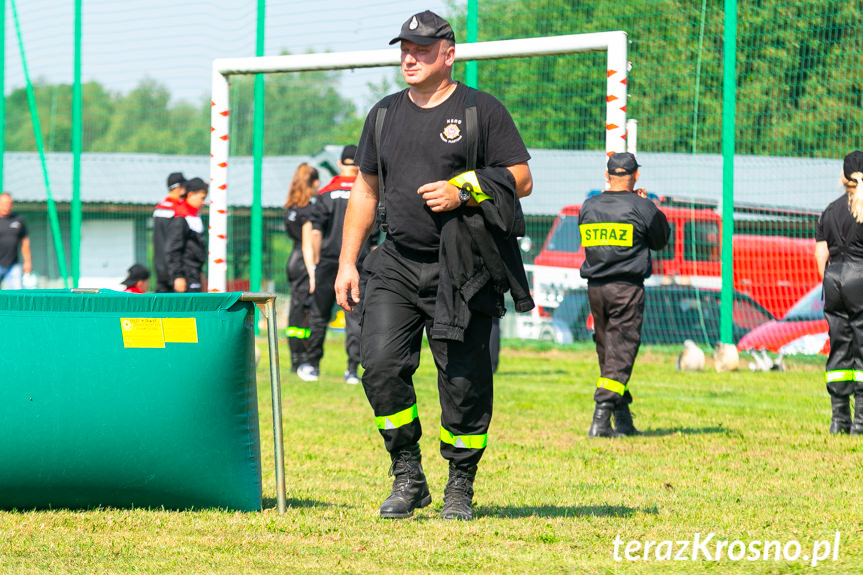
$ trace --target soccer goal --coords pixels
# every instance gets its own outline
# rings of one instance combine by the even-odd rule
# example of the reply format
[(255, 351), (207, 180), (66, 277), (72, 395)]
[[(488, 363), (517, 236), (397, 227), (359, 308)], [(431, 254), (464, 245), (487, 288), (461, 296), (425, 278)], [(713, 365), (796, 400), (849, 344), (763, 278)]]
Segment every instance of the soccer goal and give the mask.
[[(227, 283), (227, 213), (229, 150), (229, 80), (230, 76), (266, 73), (285, 73), (396, 66), (400, 64), (400, 49), (395, 49), (245, 58), (216, 59), (213, 63), (211, 112), (210, 219), (208, 275), (208, 288), (210, 292), (225, 292)], [(606, 135), (606, 154), (625, 151), (627, 147), (627, 34), (621, 30), (608, 32), (458, 44), (456, 52), (456, 61), (470, 61), (532, 57), (603, 51), (607, 52)]]

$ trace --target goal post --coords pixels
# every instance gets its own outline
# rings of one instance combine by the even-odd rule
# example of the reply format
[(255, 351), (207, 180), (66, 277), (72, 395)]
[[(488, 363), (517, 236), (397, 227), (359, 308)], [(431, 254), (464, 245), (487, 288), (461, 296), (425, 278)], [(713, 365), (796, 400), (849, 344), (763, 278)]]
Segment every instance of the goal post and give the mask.
[[(385, 49), (332, 53), (217, 59), (212, 62), (211, 139), (208, 286), (209, 292), (225, 292), (227, 283), (227, 225), (230, 105), (229, 98), (229, 78), (234, 75), (245, 75), (265, 73), (284, 73), (396, 66), (400, 64), (400, 49)], [(607, 155), (626, 150), (627, 100), (627, 34), (622, 31), (607, 32), (457, 44), (456, 61), (469, 61), (546, 56), (601, 51), (607, 52), (606, 130), (605, 149)]]

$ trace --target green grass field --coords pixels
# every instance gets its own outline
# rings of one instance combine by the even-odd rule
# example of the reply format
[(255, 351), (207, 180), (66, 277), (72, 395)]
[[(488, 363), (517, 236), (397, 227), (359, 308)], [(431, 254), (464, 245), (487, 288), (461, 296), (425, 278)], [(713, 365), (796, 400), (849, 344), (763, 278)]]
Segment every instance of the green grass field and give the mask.
[[(259, 369), (259, 397), (264, 468), (265, 512), (119, 510), (0, 512), (0, 573), (803, 573), (850, 573), (863, 571), (860, 482), (863, 477), (863, 439), (828, 436), (829, 403), (823, 382), (823, 358), (787, 360), (788, 372), (681, 373), (674, 370), (674, 349), (642, 349), (632, 381), (635, 420), (646, 436), (612, 440), (586, 438), (598, 368), (592, 348), (584, 345), (564, 348), (525, 345), (504, 347), (496, 385), (495, 413), (476, 485), (476, 520), (468, 523), (444, 522), (438, 518), (447, 471), (436, 441), (439, 413), (433, 364), (427, 351), (416, 379), (420, 414), (427, 434), (423, 439), (424, 466), (432, 488), (433, 504), (406, 521), (380, 520), (376, 511), (390, 488), (389, 463), (361, 386), (342, 384), (345, 357), (338, 337), (328, 341), (321, 382), (304, 383), (288, 373), (289, 363), (282, 343), (282, 382), (288, 510), (283, 516), (276, 511), (271, 415), (266, 345)], [(761, 546), (741, 560), (715, 559), (717, 540), (741, 541), (731, 552), (764, 541), (779, 541), (792, 557), (799, 542), (798, 560), (762, 559)], [(813, 568), (810, 556), (817, 541), (833, 542), (839, 531), (839, 551)], [(703, 540), (712, 532), (707, 557), (675, 542)]]

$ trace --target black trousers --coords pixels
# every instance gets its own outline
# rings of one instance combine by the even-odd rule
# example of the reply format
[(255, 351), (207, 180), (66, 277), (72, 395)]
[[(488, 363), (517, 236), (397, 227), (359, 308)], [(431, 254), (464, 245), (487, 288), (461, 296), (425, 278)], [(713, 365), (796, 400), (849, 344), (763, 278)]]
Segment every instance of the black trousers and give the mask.
[(596, 402), (612, 402), (616, 404), (627, 404), (632, 402), (632, 396), (628, 388), (628, 384), (636, 357), (640, 346), (644, 307), (644, 286), (621, 282), (612, 282), (601, 285), (588, 285), (588, 297), (595, 324), (595, 340), (600, 369), (600, 376), (594, 396)]
[[(322, 259), (317, 265), (315, 271), (315, 291), (311, 297), (311, 304), (309, 325), (310, 333), (308, 344), (308, 355), (309, 363), (318, 366), (324, 353), (324, 344), (327, 327), (332, 318), (332, 312), (335, 301), (335, 292), (334, 285), (338, 272), (338, 261)], [(362, 313), (363, 297), (357, 308), (352, 313), (345, 313), (345, 347), (348, 358), (347, 368), (355, 372), (360, 364), (361, 359), (360, 340), (360, 320)], [(360, 292), (364, 294), (367, 276), (360, 265)]]
[(308, 352), (309, 322), (309, 291), (310, 287), (309, 278), (300, 249), (296, 249), (291, 252), (287, 265), (287, 276), (291, 289), (291, 294), (288, 321), (288, 326), (286, 330), (289, 348), (291, 355), (292, 371), (296, 371), (297, 366), (309, 362)]
[(826, 268), (823, 282), (824, 298), (824, 314), (829, 326), (830, 352), (826, 363), (825, 376), (827, 390), (832, 396), (847, 397), (858, 391), (863, 393), (863, 351), (863, 262), (842, 261), (832, 262)]
[[(419, 363), (424, 330), (429, 334), (433, 324), (439, 269), (438, 261), (418, 261), (398, 252), (392, 242), (386, 241), (364, 261), (370, 277), (363, 298), (362, 333), (363, 385), (387, 450), (391, 452), (416, 444), (422, 435), (413, 378)], [(475, 313), (465, 332), (464, 342), (428, 340), (438, 373), (437, 379), (441, 411), (440, 448), (442, 456), (458, 465), (476, 464), (481, 458), (487, 442), (487, 434), (492, 414), (493, 388), (489, 345), (491, 317)]]
[(173, 285), (173, 281), (168, 278), (159, 278), (156, 283), (155, 290), (156, 293), (174, 293)]

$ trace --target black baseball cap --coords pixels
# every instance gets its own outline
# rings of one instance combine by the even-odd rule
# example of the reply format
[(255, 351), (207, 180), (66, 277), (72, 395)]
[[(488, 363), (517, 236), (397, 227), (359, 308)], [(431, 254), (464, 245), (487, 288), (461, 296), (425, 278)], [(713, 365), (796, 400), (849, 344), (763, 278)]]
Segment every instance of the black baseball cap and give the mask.
[(121, 282), (122, 285), (131, 286), (135, 285), (140, 281), (149, 279), (150, 275), (150, 271), (145, 266), (135, 263), (128, 270), (127, 278)]
[(624, 152), (622, 153), (615, 153), (610, 156), (607, 163), (607, 169), (610, 175), (622, 176), (634, 174), (640, 166), (637, 162), (635, 157), (632, 153)]
[(208, 191), (208, 186), (200, 177), (195, 177), (190, 179), (185, 182), (185, 189), (187, 194), (192, 192), (199, 191)]
[(341, 156), (340, 161), (344, 164), (353, 164), (354, 162), (357, 151), (357, 146), (353, 145), (349, 145), (344, 147)]
[(863, 172), (863, 151), (856, 150), (845, 156), (843, 164), (843, 171), (846, 179), (851, 180), (852, 174), (859, 172)]
[(176, 172), (170, 174), (167, 179), (167, 186), (169, 190), (171, 190), (179, 186), (185, 184), (186, 180), (184, 176), (181, 172)]
[(439, 16), (431, 11), (427, 10), (423, 12), (415, 14), (402, 25), (399, 36), (392, 39), (389, 43), (391, 45), (403, 40), (413, 42), (420, 45), (425, 46), (431, 45), (439, 40), (449, 40), (455, 43), (455, 36), (449, 22)]

